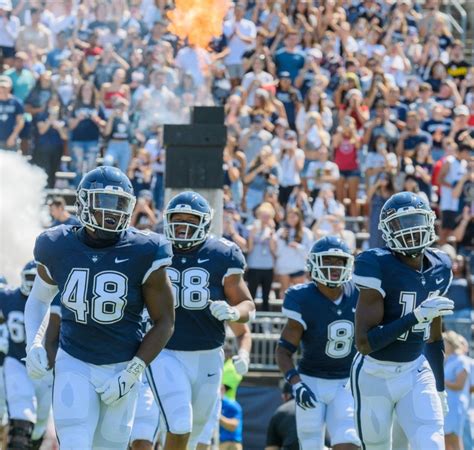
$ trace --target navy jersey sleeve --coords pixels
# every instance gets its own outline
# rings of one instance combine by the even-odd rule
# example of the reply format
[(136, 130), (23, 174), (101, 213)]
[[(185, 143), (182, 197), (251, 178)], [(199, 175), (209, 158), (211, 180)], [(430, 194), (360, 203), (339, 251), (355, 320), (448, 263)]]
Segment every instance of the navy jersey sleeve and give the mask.
[(34, 260), (45, 267), (48, 274), (54, 280), (53, 272), (54, 266), (54, 261), (58, 261), (58, 255), (54, 255), (54, 246), (55, 238), (57, 234), (62, 234), (60, 230), (63, 227), (59, 226), (50, 229), (43, 232), (37, 237), (34, 248)]
[(238, 246), (232, 242), (225, 239), (226, 238), (221, 238), (219, 241), (223, 244), (226, 249), (223, 253), (224, 253), (225, 261), (222, 262), (225, 264), (226, 270), (224, 278), (231, 275), (239, 274), (243, 274), (246, 266), (246, 262), (242, 252)]
[(442, 266), (443, 280), (439, 287), (440, 295), (444, 296), (448, 291), (452, 281), (453, 276), (452, 269), (452, 262), (448, 254), (438, 249), (433, 248), (429, 249), (434, 253), (438, 260), (438, 264)]
[(353, 279), (358, 288), (375, 289), (385, 298), (385, 292), (382, 287), (382, 271), (376, 254), (370, 251), (364, 251), (356, 257)]
[(151, 256), (150, 261), (150, 266), (143, 277), (142, 284), (144, 284), (152, 272), (164, 267), (171, 265), (173, 255), (171, 243), (162, 235), (154, 233), (150, 233)]
[(307, 329), (307, 325), (303, 318), (301, 307), (301, 304), (298, 297), (297, 290), (291, 287), (285, 294), (285, 296), (282, 309), (282, 313), (287, 317), (298, 322), (302, 325), (305, 330)]

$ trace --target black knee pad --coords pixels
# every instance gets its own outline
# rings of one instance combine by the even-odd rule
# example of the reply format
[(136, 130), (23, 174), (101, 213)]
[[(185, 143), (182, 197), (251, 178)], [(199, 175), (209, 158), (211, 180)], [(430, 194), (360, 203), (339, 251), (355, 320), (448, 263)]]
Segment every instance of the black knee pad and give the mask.
[(10, 419), (9, 424), (8, 442), (7, 449), (10, 450), (31, 450), (31, 437), (33, 430), (34, 424), (28, 421), (15, 419)]

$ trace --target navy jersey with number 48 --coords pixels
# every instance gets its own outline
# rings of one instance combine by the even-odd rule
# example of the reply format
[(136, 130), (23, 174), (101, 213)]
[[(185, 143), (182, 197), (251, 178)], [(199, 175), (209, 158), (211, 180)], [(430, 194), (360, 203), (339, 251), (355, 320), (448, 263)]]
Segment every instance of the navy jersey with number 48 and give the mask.
[(172, 252), (170, 243), (162, 236), (155, 233), (142, 232), (132, 228), (123, 231), (117, 243), (106, 248), (92, 248), (83, 243), (77, 234), (81, 231), (76, 227), (62, 225), (45, 231), (37, 239), (34, 251), (35, 260), (46, 267), (61, 292), (62, 320), (59, 346), (72, 356), (89, 363), (100, 365), (129, 361), (135, 354), (142, 339), (141, 328), (141, 314), (145, 304), (142, 295), (142, 286), (152, 272), (171, 263)]
[[(4, 290), (0, 290), (0, 310), (7, 326), (9, 345), (7, 356), (14, 358), (23, 363), (22, 359), (26, 357), (26, 335), (24, 321), (24, 314), (27, 298), (19, 288), (12, 290), (8, 289)], [(58, 296), (56, 296), (51, 306), (51, 314), (56, 314), (60, 315), (59, 300)]]
[[(451, 262), (448, 255), (438, 250), (430, 248), (426, 249), (424, 253), (425, 269), (421, 272), (413, 269), (403, 262), (387, 248), (376, 248), (365, 251), (358, 255), (355, 261), (355, 270), (353, 279), (360, 288), (369, 288), (377, 290), (383, 296), (384, 308), (384, 315), (380, 326), (391, 322), (412, 311), (431, 295), (444, 295), (448, 289), (452, 279)], [(424, 343), (430, 336), (430, 323), (415, 324), (409, 331), (400, 336), (397, 340), (386, 347), (369, 354), (373, 358), (384, 361), (403, 362), (413, 361), (422, 354)]]
[(282, 312), (289, 318), (297, 321), (302, 324), (304, 331), (302, 337), (302, 344), (303, 356), (298, 365), (298, 372), (309, 376), (327, 379), (341, 379), (349, 377), (350, 367), (355, 353), (354, 340), (354, 318), (358, 292), (353, 282), (349, 281), (342, 285), (343, 294), (339, 305), (327, 298), (320, 292), (316, 284), (312, 282), (295, 286), (286, 291)]
[(165, 347), (172, 350), (191, 351), (208, 350), (220, 347), (224, 344), (225, 336), (224, 323), (216, 319), (211, 313), (209, 307), (209, 300), (225, 300), (224, 287), (224, 277), (234, 274), (243, 274), (245, 267), (245, 259), (239, 248), (233, 243), (223, 238), (208, 237), (203, 244), (188, 251), (175, 250), (171, 266), (166, 269), (173, 285), (175, 297), (175, 331)]

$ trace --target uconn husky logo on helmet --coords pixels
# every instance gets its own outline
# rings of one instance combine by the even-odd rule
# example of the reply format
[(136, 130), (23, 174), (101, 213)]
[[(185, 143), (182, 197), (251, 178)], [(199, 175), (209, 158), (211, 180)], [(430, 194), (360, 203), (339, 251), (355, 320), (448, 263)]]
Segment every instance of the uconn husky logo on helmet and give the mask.
[(97, 236), (118, 233), (128, 228), (136, 201), (131, 183), (127, 176), (118, 169), (108, 166), (103, 166), (95, 169), (86, 174), (81, 181), (77, 189), (76, 205), (78, 218), (83, 225), (92, 231), (98, 233)]
[(385, 241), (388, 248), (403, 255), (415, 257), (434, 242), (436, 238), (434, 227), (435, 215), (428, 204), (421, 197), (409, 192), (402, 192), (394, 195), (388, 199), (382, 208), (378, 227), (382, 232), (382, 236)]
[(312, 247), (309, 253), (307, 263), (307, 268), (310, 273), (311, 278), (314, 282), (318, 282), (331, 288), (340, 286), (351, 279), (354, 259), (348, 246), (343, 240), (335, 236), (327, 236), (318, 240)]
[[(205, 241), (209, 233), (213, 212), (209, 204), (205, 198), (196, 192), (191, 191), (187, 191), (177, 195), (170, 200), (165, 210), (164, 217), (164, 229), (165, 235), (172, 243), (176, 247), (182, 249), (189, 249)], [(196, 223), (187, 222), (181, 219), (175, 220), (175, 214), (189, 214), (197, 217)]]
[(37, 274), (37, 265), (35, 261), (29, 261), (24, 267), (21, 272), (21, 279), (20, 290), (23, 295), (28, 296), (33, 286), (34, 281)]

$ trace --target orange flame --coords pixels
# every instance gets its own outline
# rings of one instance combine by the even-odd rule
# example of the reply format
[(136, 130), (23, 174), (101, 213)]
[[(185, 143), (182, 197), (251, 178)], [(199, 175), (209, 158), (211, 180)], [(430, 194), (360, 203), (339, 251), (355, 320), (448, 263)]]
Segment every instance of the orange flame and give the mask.
[(182, 39), (187, 38), (189, 43), (206, 49), (213, 37), (219, 37), (222, 33), (222, 27), (224, 18), (230, 5), (229, 0), (176, 0), (174, 10), (168, 12), (167, 16), (171, 23), (168, 27), (169, 31), (173, 33)]

